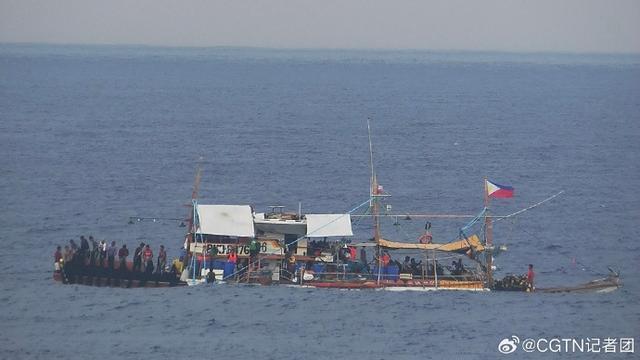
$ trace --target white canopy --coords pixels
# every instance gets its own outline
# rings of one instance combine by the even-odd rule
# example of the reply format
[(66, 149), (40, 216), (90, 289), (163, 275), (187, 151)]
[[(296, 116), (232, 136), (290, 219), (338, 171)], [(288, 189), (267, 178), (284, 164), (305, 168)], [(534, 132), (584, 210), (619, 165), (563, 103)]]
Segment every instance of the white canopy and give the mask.
[(255, 235), (253, 219), (251, 207), (247, 205), (197, 205), (197, 210), (199, 218), (200, 227), (197, 229), (197, 233), (212, 235), (232, 236), (241, 237), (254, 237)]
[(350, 214), (306, 214), (307, 226), (307, 237), (320, 237), (343, 236), (353, 236), (351, 224)]

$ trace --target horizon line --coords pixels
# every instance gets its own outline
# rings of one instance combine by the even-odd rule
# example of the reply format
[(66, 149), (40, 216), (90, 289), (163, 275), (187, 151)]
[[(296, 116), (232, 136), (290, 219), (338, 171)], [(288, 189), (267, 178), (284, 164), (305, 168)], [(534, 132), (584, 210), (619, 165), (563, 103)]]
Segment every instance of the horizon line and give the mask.
[(581, 55), (596, 56), (640, 56), (640, 52), (630, 52), (590, 51), (558, 50), (513, 50), (491, 49), (460, 49), (406, 48), (383, 48), (361, 47), (294, 47), (284, 46), (280, 47), (245, 45), (185, 45), (163, 44), (123, 43), (87, 43), (65, 42), (44, 42), (0, 41), (0, 45), (19, 46), (57, 46), (61, 47), (70, 46), (103, 47), (129, 47), (146, 48), (169, 49), (227, 49), (250, 50), (293, 51), (342, 51), (399, 52), (463, 53), (474, 54), (485, 53), (531, 55), (564, 55), (577, 56)]

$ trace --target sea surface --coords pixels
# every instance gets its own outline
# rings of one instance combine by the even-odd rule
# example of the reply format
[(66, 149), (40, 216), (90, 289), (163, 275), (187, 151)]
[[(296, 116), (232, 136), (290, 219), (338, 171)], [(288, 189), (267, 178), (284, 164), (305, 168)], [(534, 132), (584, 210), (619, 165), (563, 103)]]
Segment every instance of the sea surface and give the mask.
[[(163, 48), (124, 46), (60, 46), (0, 44), (0, 359), (398, 359), (588, 358), (634, 358), (626, 354), (548, 353), (499, 354), (498, 345), (503, 338), (632, 338), (640, 342), (640, 57), (635, 55), (527, 54), (457, 52), (238, 49), (234, 48)], [(367, 118), (371, 123), (375, 170), (389, 197), (390, 212), (398, 214), (477, 214), (483, 207), (483, 177), (516, 187), (516, 198), (492, 201), (492, 214), (512, 214), (563, 190), (563, 195), (494, 226), (495, 243), (509, 246), (497, 259), (497, 276), (524, 273), (529, 262), (535, 265), (538, 288), (578, 284), (606, 275), (608, 266), (620, 271), (625, 286), (609, 294), (580, 294), (347, 291), (276, 287), (229, 286), (158, 289), (118, 289), (56, 284), (52, 279), (54, 248), (84, 234), (134, 247), (141, 241), (168, 248), (170, 257), (177, 256), (185, 234), (178, 219), (187, 217), (197, 163), (204, 167), (198, 202), (218, 204), (252, 204), (258, 211), (275, 204), (306, 212), (346, 212), (367, 200), (370, 174)], [(385, 221), (384, 238), (415, 242), (424, 226), (424, 219)], [(436, 242), (454, 241), (466, 219), (431, 219)], [(355, 242), (371, 237), (371, 225), (365, 219), (355, 225)]]

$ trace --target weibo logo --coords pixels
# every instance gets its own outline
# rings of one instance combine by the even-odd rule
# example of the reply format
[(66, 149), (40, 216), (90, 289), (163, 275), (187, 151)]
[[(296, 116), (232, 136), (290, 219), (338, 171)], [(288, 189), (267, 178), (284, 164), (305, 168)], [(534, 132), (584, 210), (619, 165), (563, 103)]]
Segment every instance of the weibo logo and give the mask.
[(505, 354), (510, 354), (516, 351), (517, 347), (517, 346), (520, 342), (520, 340), (517, 336), (513, 335), (509, 338), (506, 338), (501, 341), (498, 346), (498, 349), (500, 353)]

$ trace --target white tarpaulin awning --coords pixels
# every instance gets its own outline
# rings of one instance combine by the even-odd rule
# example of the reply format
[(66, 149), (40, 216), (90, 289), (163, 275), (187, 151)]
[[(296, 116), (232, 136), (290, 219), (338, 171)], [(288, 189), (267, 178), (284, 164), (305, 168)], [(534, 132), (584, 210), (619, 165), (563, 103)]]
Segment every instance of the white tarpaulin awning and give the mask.
[(307, 237), (321, 237), (344, 236), (353, 236), (350, 214), (306, 214), (307, 226)]
[(197, 233), (212, 235), (243, 237), (254, 237), (255, 235), (253, 219), (251, 207), (247, 205), (197, 205), (197, 209), (200, 227), (197, 229)]

